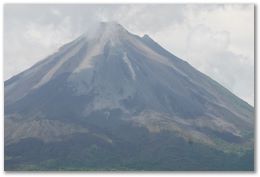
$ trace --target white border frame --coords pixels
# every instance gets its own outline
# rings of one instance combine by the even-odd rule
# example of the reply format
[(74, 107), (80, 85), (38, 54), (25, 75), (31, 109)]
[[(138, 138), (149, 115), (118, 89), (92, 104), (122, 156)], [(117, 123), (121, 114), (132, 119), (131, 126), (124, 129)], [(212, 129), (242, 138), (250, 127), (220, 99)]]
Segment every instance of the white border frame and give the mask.
[[(257, 44), (258, 39), (257, 30), (257, 25), (259, 21), (257, 17), (258, 13), (258, 2), (260, 2), (256, 0), (250, 1), (234, 0), (224, 1), (226, 0), (221, 0), (210, 2), (206, 0), (194, 1), (196, 0), (177, 0), (173, 1), (169, 0), (151, 0), (147, 1), (141, 0), (131, 0), (133, 1), (125, 0), (112, 0), (76, 0), (78, 1), (66, 0), (46, 1), (40, 0), (23, 0), (25, 1), (1, 0), (1, 15), (0, 22), (1, 26), (0, 30), (0, 34), (2, 41), (0, 44), (0, 54), (1, 58), (0, 65), (0, 104), (0, 113), (1, 117), (0, 130), (1, 135), (0, 135), (2, 143), (0, 147), (0, 170), (1, 168), (0, 176), (10, 175), (11, 176), (43, 176), (47, 174), (49, 176), (81, 176), (85, 175), (90, 176), (119, 176), (123, 175), (128, 176), (140, 176), (138, 175), (147, 176), (163, 176), (167, 175), (168, 176), (172, 175), (177, 176), (184, 176), (193, 175), (199, 177), (202, 175), (205, 176), (216, 176), (220, 175), (224, 177), (237, 176), (247, 176), (258, 175), (259, 158), (259, 154), (257, 148), (259, 145), (259, 139), (257, 127), (259, 127), (259, 122), (257, 119), (258, 106), (257, 101), (259, 97), (257, 91), (259, 80), (257, 69), (259, 66), (259, 62), (257, 62), (257, 52), (259, 48)], [(75, 4), (79, 3), (84, 4), (90, 3), (91, 4), (121, 4), (125, 3), (130, 4), (136, 4), (155, 3), (162, 4), (167, 3), (184, 4), (188, 3), (195, 4), (199, 3), (218, 4), (230, 4), (237, 3), (246, 4), (251, 3), (255, 4), (255, 55), (255, 116), (256, 120), (255, 133), (255, 172), (191, 172), (129, 172), (4, 172), (4, 106), (3, 102), (4, 98), (3, 59), (3, 23), (4, 17), (3, 13), (4, 9), (4, 4), (8, 3), (13, 3), (52, 4)]]

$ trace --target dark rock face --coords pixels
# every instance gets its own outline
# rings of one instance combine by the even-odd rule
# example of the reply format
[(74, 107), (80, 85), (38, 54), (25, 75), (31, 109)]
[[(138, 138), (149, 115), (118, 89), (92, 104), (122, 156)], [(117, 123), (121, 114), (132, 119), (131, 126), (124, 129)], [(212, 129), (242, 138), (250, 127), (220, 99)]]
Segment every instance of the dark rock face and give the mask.
[[(254, 118), (254, 108), (205, 75), (198, 71), (186, 62), (182, 60), (165, 50), (148, 36), (141, 37), (131, 34), (120, 25), (113, 23), (102, 23), (98, 28), (61, 47), (59, 51), (25, 71), (5, 81), (5, 170), (12, 170), (146, 170), (253, 170)], [(243, 157), (250, 163), (245, 166), (242, 161)]]

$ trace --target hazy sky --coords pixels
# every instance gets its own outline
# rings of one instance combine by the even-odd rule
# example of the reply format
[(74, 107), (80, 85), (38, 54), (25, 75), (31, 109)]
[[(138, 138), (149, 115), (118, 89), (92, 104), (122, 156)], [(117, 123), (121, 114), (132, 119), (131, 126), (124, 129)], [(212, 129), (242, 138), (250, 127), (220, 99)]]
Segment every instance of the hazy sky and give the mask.
[(177, 5), (172, 4), (158, 5), (111, 5), (30, 5), (5, 5), (4, 10), (4, 78), (5, 80), (31, 66), (57, 50), (63, 44), (77, 37), (89, 27), (95, 24), (99, 21), (116, 21), (121, 24), (131, 32), (140, 35), (147, 34), (164, 47), (177, 56), (185, 60), (198, 69), (223, 85), (237, 95), (252, 105), (254, 105), (254, 5)]

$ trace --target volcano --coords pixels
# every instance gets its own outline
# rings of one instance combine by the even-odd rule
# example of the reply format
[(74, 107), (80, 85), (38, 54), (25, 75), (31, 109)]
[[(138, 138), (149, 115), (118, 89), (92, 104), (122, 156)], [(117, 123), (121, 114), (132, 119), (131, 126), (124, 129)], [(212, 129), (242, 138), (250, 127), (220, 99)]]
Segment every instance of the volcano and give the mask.
[(209, 77), (197, 70), (188, 63), (167, 51), (147, 35), (140, 37), (129, 32), (120, 24), (113, 22), (103, 22), (71, 42), (61, 47), (58, 51), (19, 74), (4, 82), (4, 112), (5, 170), (9, 171), (16, 170), (140, 170), (156, 171), (187, 170), (235, 170), (243, 171), (254, 170), (254, 108)]

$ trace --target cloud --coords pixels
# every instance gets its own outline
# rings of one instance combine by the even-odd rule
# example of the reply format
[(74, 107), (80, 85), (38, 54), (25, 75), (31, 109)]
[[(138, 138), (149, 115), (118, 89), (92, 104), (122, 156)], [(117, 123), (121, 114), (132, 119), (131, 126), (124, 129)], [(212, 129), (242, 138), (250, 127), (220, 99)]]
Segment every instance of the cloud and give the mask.
[(134, 30), (140, 33), (154, 33), (166, 28), (171, 24), (176, 24), (180, 23), (184, 20), (185, 6), (183, 5), (158, 5), (152, 4), (150, 5), (138, 5), (140, 6), (132, 5), (126, 5), (119, 8), (117, 13), (113, 16), (114, 20), (118, 21), (129, 28), (130, 29)]
[(160, 5), (156, 4), (109, 4), (105, 5), (99, 4), (84, 5), (78, 4), (31, 5), (27, 4), (21, 5), (9, 5), (5, 5), (4, 14), (4, 77), (7, 79), (29, 67), (58, 49), (61, 45), (75, 38), (99, 21), (116, 21), (120, 23), (130, 31), (139, 35), (148, 34), (164, 47), (176, 55), (192, 64), (196, 68), (205, 73), (251, 104), (254, 105), (254, 5), (239, 4), (235, 5), (230, 4), (224, 5), (182, 5), (164, 4)]
[(67, 41), (76, 37), (72, 32), (71, 28), (72, 24), (70, 17), (64, 17), (59, 23), (53, 24), (42, 24), (30, 23), (26, 25), (26, 30), (24, 34), (25, 40), (38, 45), (45, 48), (50, 47), (61, 45), (66, 41)]
[(54, 8), (50, 10), (52, 11), (51, 12), (55, 15), (59, 17), (61, 17), (61, 15), (62, 15), (60, 11)]

